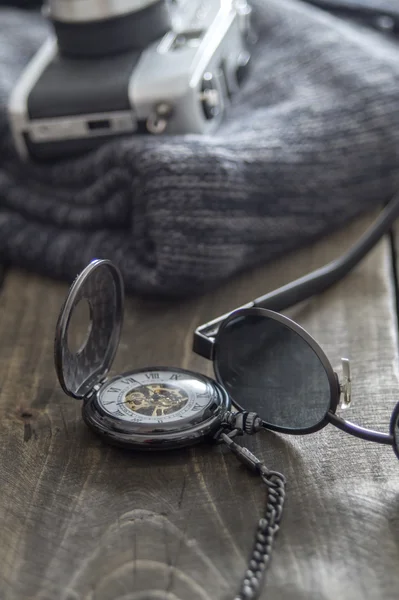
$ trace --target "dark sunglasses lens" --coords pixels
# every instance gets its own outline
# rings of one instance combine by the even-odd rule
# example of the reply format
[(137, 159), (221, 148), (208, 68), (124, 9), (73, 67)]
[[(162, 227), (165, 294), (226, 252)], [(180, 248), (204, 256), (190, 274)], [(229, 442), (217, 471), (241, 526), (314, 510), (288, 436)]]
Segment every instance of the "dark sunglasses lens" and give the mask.
[(298, 333), (285, 324), (267, 316), (247, 315), (234, 318), (222, 328), (217, 338), (216, 349), (215, 368), (218, 378), (230, 395), (234, 403), (244, 410), (256, 412), (269, 425), (294, 430), (312, 429), (324, 419), (330, 407), (331, 387), (327, 373), (319, 357), (309, 343)]

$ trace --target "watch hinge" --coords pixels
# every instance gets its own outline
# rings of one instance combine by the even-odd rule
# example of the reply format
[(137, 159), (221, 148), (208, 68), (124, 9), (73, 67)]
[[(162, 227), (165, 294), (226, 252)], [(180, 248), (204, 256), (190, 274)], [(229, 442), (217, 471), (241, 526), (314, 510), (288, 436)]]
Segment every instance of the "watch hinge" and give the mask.
[(105, 378), (101, 379), (98, 383), (96, 383), (90, 391), (85, 395), (85, 399), (89, 399), (90, 398), (99, 391), (104, 384), (107, 380), (106, 376)]
[(352, 397), (351, 376), (350, 361), (346, 358), (341, 358), (343, 377), (343, 381), (339, 383), (339, 389), (341, 398), (342, 398), (340, 407), (344, 409), (350, 407)]

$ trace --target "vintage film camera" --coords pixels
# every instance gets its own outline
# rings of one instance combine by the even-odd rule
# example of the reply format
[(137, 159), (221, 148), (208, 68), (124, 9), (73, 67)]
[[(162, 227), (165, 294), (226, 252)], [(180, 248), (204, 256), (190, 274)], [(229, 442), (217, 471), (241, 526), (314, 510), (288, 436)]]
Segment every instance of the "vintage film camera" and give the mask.
[(210, 133), (217, 128), (232, 96), (237, 92), (246, 73), (250, 57), (249, 49), (254, 38), (251, 22), (251, 9), (246, 0), (49, 0), (46, 10), (54, 31), (28, 65), (11, 94), (8, 108), (11, 127), (16, 146), (21, 156), (42, 160), (64, 157), (88, 151), (116, 136), (144, 133), (153, 134)]

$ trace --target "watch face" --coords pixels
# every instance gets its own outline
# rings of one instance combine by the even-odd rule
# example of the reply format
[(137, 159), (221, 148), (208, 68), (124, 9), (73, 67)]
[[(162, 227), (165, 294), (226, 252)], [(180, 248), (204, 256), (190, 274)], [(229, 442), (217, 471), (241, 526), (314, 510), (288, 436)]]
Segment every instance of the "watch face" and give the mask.
[(114, 418), (132, 423), (155, 425), (191, 420), (197, 415), (203, 414), (205, 409), (217, 400), (217, 391), (210, 381), (189, 373), (175, 370), (154, 370), (137, 372), (114, 379), (103, 387), (98, 396), (98, 403), (103, 411)]

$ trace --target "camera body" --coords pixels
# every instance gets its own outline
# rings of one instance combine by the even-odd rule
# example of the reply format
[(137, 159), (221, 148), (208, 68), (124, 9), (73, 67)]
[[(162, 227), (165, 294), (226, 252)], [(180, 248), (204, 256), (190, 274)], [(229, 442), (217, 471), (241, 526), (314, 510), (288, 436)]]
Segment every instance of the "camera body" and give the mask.
[(220, 123), (231, 98), (238, 91), (247, 71), (250, 57), (249, 48), (254, 39), (251, 23), (251, 9), (246, 0), (53, 0), (47, 8), (56, 33), (49, 37), (30, 62), (17, 83), (10, 97), (8, 108), (10, 123), (15, 143), (20, 156), (43, 160), (64, 157), (88, 151), (115, 137), (136, 134), (205, 134), (213, 132)]

